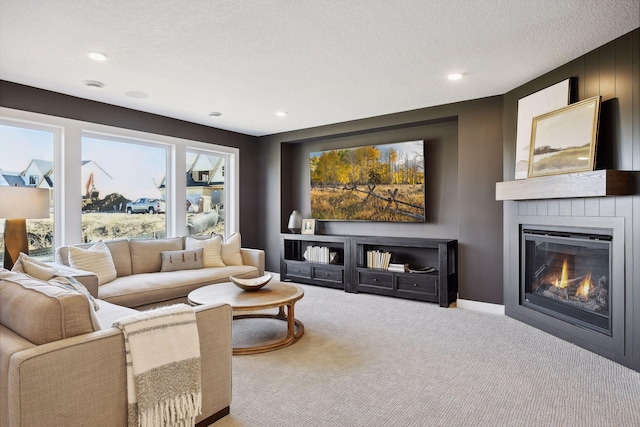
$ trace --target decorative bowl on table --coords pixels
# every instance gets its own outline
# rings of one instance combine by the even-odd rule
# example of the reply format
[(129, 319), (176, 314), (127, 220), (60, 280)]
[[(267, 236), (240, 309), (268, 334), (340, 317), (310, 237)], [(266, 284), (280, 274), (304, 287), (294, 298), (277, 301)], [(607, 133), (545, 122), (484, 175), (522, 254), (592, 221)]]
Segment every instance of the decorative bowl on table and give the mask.
[(246, 291), (256, 291), (267, 285), (272, 278), (272, 274), (267, 274), (257, 278), (245, 279), (237, 278), (229, 275), (229, 278), (235, 285)]

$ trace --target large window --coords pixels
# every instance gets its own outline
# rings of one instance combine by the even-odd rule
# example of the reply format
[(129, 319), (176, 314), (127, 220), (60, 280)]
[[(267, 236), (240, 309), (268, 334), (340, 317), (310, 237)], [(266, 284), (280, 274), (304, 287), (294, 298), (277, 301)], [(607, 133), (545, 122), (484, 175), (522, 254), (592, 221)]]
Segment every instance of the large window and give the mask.
[(166, 236), (166, 200), (164, 194), (165, 178), (167, 174), (167, 147), (145, 142), (87, 134), (82, 139), (81, 183), (82, 205), (82, 237), (84, 242), (91, 242), (124, 238), (157, 238)]
[[(213, 233), (228, 235), (238, 230), (238, 172), (239, 150), (235, 148), (38, 114), (0, 107), (0, 185), (13, 185), (17, 179), (20, 185), (49, 188), (51, 192), (51, 219), (27, 221), (32, 253), (46, 260), (53, 260), (53, 248), (63, 245), (123, 238), (154, 238), (178, 236), (189, 234), (207, 235)], [(0, 218), (0, 245), (4, 244), (3, 222)]]
[[(54, 179), (54, 149), (57, 136), (56, 132), (40, 126), (0, 119), (0, 186), (14, 186), (50, 189), (50, 200), (53, 201)], [(54, 231), (53, 216), (53, 202), (51, 202), (50, 218), (41, 219), (27, 219), (27, 231), (29, 243), (29, 251), (31, 255), (45, 261), (53, 260)], [(4, 257), (4, 232), (5, 218), (0, 218), (0, 234), (2, 238), (0, 242), (0, 262)]]

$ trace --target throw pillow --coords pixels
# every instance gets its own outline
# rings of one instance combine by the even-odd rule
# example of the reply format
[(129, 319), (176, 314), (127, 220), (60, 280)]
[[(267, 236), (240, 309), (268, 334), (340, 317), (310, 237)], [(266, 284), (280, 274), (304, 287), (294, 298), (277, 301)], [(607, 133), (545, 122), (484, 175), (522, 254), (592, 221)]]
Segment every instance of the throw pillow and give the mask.
[(191, 237), (187, 237), (185, 243), (185, 249), (191, 250), (203, 248), (203, 265), (205, 268), (214, 267), (224, 267), (225, 265), (221, 257), (221, 250), (222, 242), (221, 237), (217, 236), (212, 238), (204, 240), (195, 239)]
[(162, 261), (161, 272), (195, 269), (199, 269), (203, 267), (203, 248), (192, 250), (168, 251), (162, 251), (161, 253)]
[(240, 233), (235, 233), (231, 235), (221, 247), (221, 255), (223, 263), (227, 266), (243, 266), (243, 261), (241, 251), (241, 238)]
[(25, 273), (32, 277), (46, 281), (52, 278), (58, 271), (58, 270), (22, 252), (21, 252), (12, 269), (12, 271)]
[(117, 272), (110, 252), (107, 246), (102, 242), (94, 243), (90, 248), (86, 249), (73, 246), (69, 247), (69, 263), (71, 267), (92, 272), (98, 277), (98, 285), (102, 285), (114, 280), (117, 276)]

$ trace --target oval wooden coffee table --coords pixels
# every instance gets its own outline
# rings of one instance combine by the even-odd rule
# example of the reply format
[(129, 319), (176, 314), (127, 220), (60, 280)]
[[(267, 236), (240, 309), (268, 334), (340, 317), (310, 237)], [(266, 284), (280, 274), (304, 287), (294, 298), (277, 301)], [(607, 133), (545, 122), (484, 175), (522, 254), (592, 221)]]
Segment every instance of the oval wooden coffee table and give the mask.
[(245, 291), (229, 282), (205, 286), (188, 293), (188, 299), (191, 304), (209, 304), (228, 303), (233, 310), (244, 311), (253, 311), (274, 308), (278, 308), (278, 314), (265, 314), (261, 313), (234, 315), (233, 319), (264, 318), (282, 320), (287, 321), (287, 335), (284, 339), (256, 346), (233, 348), (233, 355), (240, 355), (261, 353), (278, 349), (288, 346), (298, 341), (304, 334), (304, 324), (294, 318), (294, 304), (304, 296), (304, 291), (296, 286), (279, 282), (272, 282), (258, 291)]

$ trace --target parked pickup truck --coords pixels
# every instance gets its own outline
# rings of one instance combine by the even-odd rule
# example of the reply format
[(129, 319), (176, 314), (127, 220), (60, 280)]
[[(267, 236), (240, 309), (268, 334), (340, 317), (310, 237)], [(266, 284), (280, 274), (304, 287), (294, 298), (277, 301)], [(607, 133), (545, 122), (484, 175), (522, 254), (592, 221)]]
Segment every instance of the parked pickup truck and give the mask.
[(137, 213), (147, 213), (151, 214), (158, 213), (165, 213), (165, 202), (161, 200), (157, 199), (147, 198), (140, 198), (135, 201), (127, 203), (125, 209), (128, 214)]

